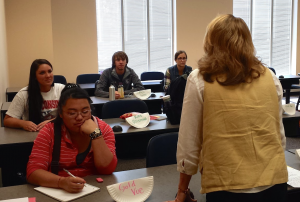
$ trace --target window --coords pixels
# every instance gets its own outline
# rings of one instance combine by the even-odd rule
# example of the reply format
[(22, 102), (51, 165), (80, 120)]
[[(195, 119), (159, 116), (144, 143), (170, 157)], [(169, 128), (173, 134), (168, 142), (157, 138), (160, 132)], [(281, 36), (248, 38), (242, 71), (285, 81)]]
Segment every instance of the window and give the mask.
[(233, 15), (240, 17), (246, 22), (251, 32), (254, 45), (256, 49), (257, 56), (261, 58), (263, 63), (270, 67), (273, 67), (276, 71), (277, 75), (295, 74), (292, 70), (292, 44), (293, 6), (293, 0), (233, 0)]
[(112, 63), (111, 59), (114, 52), (122, 50), (128, 55), (129, 61), (128, 66), (134, 69), (139, 77), (143, 71), (165, 71), (167, 67), (172, 66), (173, 62), (173, 23), (173, 0), (96, 0), (97, 23), (98, 53), (98, 67), (100, 72), (107, 68), (111, 67)]

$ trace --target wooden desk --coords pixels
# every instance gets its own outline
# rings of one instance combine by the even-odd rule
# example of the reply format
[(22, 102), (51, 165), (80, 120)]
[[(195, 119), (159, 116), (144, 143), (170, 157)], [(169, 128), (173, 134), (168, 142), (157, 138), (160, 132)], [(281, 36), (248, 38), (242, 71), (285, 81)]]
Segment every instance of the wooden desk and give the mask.
[[(89, 184), (99, 187), (100, 191), (75, 200), (77, 202), (82, 202), (87, 201), (92, 202), (96, 201), (107, 202), (113, 202), (113, 200), (107, 191), (106, 186), (117, 183), (144, 177), (150, 176), (154, 176), (154, 184), (153, 191), (149, 198), (145, 202), (158, 202), (163, 201), (170, 200), (174, 199), (177, 191), (179, 179), (179, 173), (176, 168), (175, 164), (171, 165), (148, 168), (117, 172), (115, 172), (111, 175), (100, 175), (88, 176), (84, 178)], [(38, 192), (33, 189), (35, 186), (27, 184), (18, 186), (0, 188), (0, 200), (16, 198), (27, 197), (36, 197), (36, 201), (51, 202), (55, 202), (56, 200), (49, 197)], [(198, 172), (197, 174), (193, 176), (189, 185), (190, 188), (193, 192), (198, 202), (205, 202), (206, 200), (205, 195), (199, 193), (201, 185), (201, 176)], [(296, 169), (300, 170), (300, 161), (292, 154), (288, 152), (285, 152), (286, 160), (288, 165)], [(299, 201), (300, 195), (300, 189), (288, 186), (288, 202)], [(103, 183), (97, 183), (95, 178), (100, 177), (104, 180)]]
[(286, 104), (288, 104), (290, 101), (290, 89), (292, 88), (292, 84), (299, 84), (299, 82), (300, 76), (288, 75), (284, 75), (283, 74), (284, 78), (279, 78), (278, 74), (277, 77), (280, 81), (283, 89), (285, 89)]
[[(25, 173), (27, 163), (33, 144), (38, 132), (28, 132), (20, 129), (16, 129), (0, 127), (0, 166), (2, 169), (2, 177), (3, 186), (10, 186), (20, 184), (20, 180), (16, 174), (17, 172), (21, 172)], [(123, 128), (122, 132), (115, 133), (117, 158), (138, 158), (145, 157), (148, 142), (153, 136), (164, 133), (179, 131), (179, 125), (171, 125), (167, 120), (157, 121), (152, 119), (147, 127), (140, 129), (133, 128), (123, 120), (119, 118), (113, 119), (105, 119), (103, 120), (112, 127), (115, 125), (119, 125)]]

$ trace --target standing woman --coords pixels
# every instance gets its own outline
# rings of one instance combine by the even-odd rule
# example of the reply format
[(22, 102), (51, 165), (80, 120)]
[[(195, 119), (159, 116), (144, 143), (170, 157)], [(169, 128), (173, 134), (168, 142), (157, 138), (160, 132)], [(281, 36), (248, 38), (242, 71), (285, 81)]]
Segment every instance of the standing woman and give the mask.
[[(39, 133), (34, 143), (30, 157), (27, 166), (27, 178), (28, 182), (34, 184), (46, 187), (51, 187), (63, 189), (69, 192), (80, 192), (84, 186), (85, 180), (81, 178), (88, 175), (103, 174), (110, 174), (115, 170), (117, 163), (117, 159), (115, 151), (115, 139), (114, 134), (110, 126), (98, 118), (93, 116), (91, 112), (91, 105), (92, 101), (87, 92), (75, 84), (67, 84), (63, 90), (58, 105), (58, 111), (57, 116), (53, 123), (48, 123)], [(71, 177), (63, 170), (66, 169), (77, 178)]]
[(192, 67), (186, 65), (187, 57), (186, 51), (180, 50), (175, 53), (175, 60), (177, 64), (167, 69), (165, 75), (165, 83), (164, 90), (167, 91), (172, 81), (173, 81), (178, 77), (186, 73), (190, 73), (192, 71)]
[(14, 128), (22, 128), (28, 131), (38, 131), (47, 123), (52, 119), (55, 118), (58, 101), (60, 97), (61, 92), (64, 87), (64, 84), (53, 83), (53, 68), (50, 62), (44, 59), (35, 59), (32, 64), (30, 71), (29, 84), (18, 92), (14, 98), (8, 110), (4, 119), (4, 126)]
[(246, 24), (241, 18), (237, 18), (230, 14), (217, 17), (208, 25), (204, 43), (204, 50), (205, 54), (198, 62), (199, 68), (191, 73), (188, 78), (184, 98), (177, 150), (177, 169), (180, 173), (180, 177), (176, 202), (191, 201), (188, 186), (192, 175), (196, 174), (199, 168), (201, 175), (201, 193), (206, 195), (206, 202), (242, 202), (283, 202), (286, 198), (288, 176), (284, 153), (285, 147), (285, 135), (282, 120), (282, 107), (281, 102), (283, 93), (281, 85), (276, 76), (255, 57), (255, 51), (250, 32)]

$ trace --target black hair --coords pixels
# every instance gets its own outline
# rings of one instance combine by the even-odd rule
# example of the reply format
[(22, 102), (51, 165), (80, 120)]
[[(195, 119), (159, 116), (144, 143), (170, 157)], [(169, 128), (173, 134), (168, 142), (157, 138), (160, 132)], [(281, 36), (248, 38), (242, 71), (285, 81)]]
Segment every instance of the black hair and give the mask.
[(124, 67), (127, 67), (128, 61), (129, 63), (128, 57), (126, 53), (122, 51), (117, 51), (119, 52), (115, 52), (112, 57), (112, 68), (116, 67), (115, 66), (115, 61), (116, 59), (120, 59), (124, 60), (125, 58), (126, 62), (126, 66)]
[(60, 114), (62, 114), (62, 109), (66, 104), (67, 100), (71, 98), (76, 99), (85, 99), (89, 102), (91, 110), (95, 109), (94, 108), (92, 104), (92, 100), (90, 98), (89, 94), (83, 89), (81, 89), (79, 85), (72, 83), (67, 83), (63, 90), (62, 90), (60, 98), (58, 104), (57, 109), (57, 113), (56, 118), (54, 122), (60, 127), (62, 125), (63, 121), (61, 117), (60, 118)]
[(185, 51), (184, 50), (180, 50), (176, 52), (175, 55), (174, 61), (175, 60), (176, 61), (179, 55), (183, 53), (186, 55), (186, 59), (187, 59), (187, 55)]
[[(44, 101), (40, 91), (40, 87), (39, 83), (36, 78), (36, 73), (40, 65), (45, 64), (49, 65), (53, 71), (53, 68), (50, 62), (45, 59), (37, 59), (32, 62), (30, 70), (29, 82), (28, 87), (28, 98), (27, 102), (29, 111), (29, 120), (37, 124), (41, 123), (43, 120), (42, 114), (41, 110), (42, 110), (43, 101)], [(52, 86), (54, 85), (53, 83)]]

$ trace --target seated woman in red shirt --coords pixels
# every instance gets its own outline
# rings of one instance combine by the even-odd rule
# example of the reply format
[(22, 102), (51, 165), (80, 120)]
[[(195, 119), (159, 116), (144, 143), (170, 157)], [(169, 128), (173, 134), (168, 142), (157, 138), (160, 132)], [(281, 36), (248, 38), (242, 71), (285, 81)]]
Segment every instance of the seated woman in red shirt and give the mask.
[[(39, 133), (35, 141), (27, 166), (27, 182), (46, 187), (60, 188), (70, 192), (78, 192), (82, 190), (84, 186), (85, 180), (81, 178), (88, 175), (99, 174), (110, 174), (115, 170), (117, 163), (117, 159), (115, 151), (115, 141), (114, 134), (110, 126), (98, 118), (91, 115), (91, 100), (89, 96), (85, 91), (75, 84), (67, 84), (63, 90), (58, 105), (58, 110), (57, 117), (53, 123), (48, 123)], [(55, 168), (51, 166), (54, 144), (54, 128), (56, 128), (55, 136), (59, 135), (59, 130), (61, 134), (59, 162), (59, 166)], [(62, 169), (66, 169), (77, 178), (71, 177)]]

